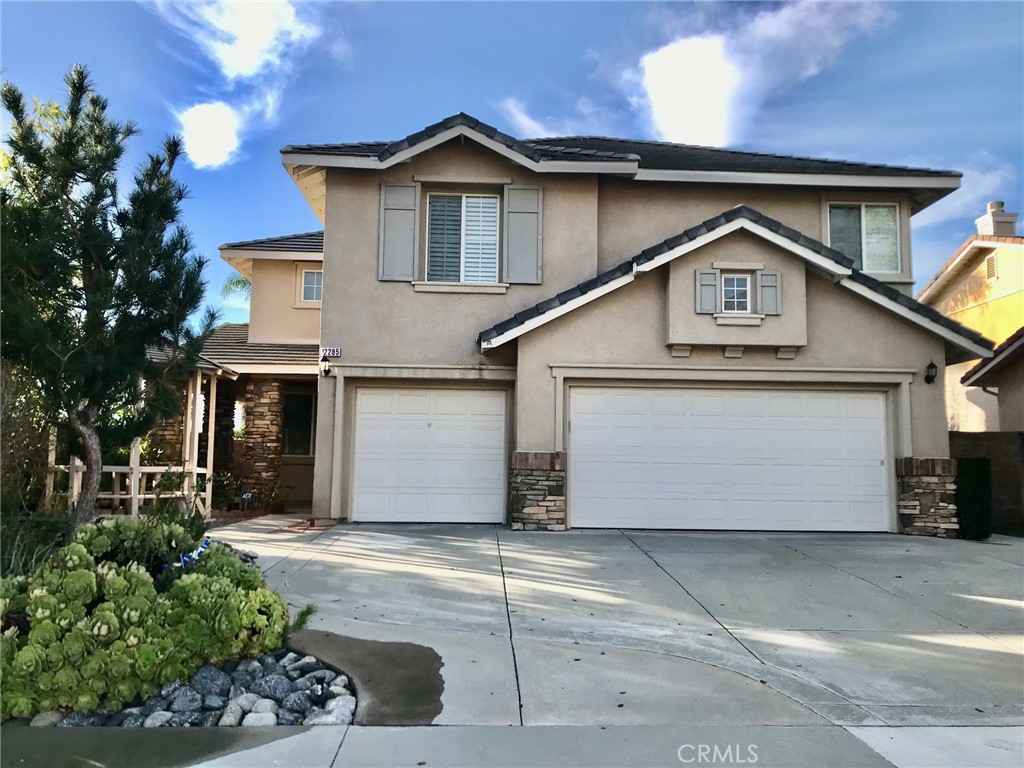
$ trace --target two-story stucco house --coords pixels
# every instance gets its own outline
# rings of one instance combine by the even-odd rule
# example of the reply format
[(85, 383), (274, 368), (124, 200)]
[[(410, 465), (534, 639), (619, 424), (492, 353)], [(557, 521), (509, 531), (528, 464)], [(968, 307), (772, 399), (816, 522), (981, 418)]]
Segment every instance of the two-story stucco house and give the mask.
[[(242, 361), (277, 347), (303, 348), (302, 364), (266, 359), (248, 370), (251, 403), (314, 391), (315, 430), (294, 438), (312, 443), (311, 504), (315, 517), (356, 522), (505, 523), (528, 530), (603, 527), (850, 531), (955, 532), (942, 377), (945, 364), (991, 356), (991, 342), (911, 298), (910, 217), (960, 186), (956, 172), (777, 156), (654, 142), (585, 137), (520, 140), (460, 113), (398, 141), (284, 147), (281, 159), (324, 227), (322, 242), (309, 235), (230, 244), (223, 252), (252, 279), (252, 315), (247, 337), (236, 327), (234, 363), (224, 347), (208, 355), (238, 371)], [(330, 373), (315, 378), (314, 344), (324, 352)], [(301, 409), (296, 402), (283, 408), (285, 428)]]

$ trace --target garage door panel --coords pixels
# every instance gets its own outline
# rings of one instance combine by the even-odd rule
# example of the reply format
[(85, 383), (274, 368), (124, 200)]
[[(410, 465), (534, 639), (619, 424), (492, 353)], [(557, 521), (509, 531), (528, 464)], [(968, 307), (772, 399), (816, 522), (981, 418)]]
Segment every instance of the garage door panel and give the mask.
[(401, 522), (502, 522), (504, 518), (505, 474), (505, 392), (497, 390), (468, 391), (436, 389), (410, 390), (361, 389), (357, 392), (354, 449), (354, 468), (351, 518), (356, 521)]
[(570, 406), (570, 524), (575, 527), (614, 527), (811, 530), (888, 530), (888, 511), (884, 396), (874, 393), (631, 388), (627, 389), (580, 388), (572, 390)]

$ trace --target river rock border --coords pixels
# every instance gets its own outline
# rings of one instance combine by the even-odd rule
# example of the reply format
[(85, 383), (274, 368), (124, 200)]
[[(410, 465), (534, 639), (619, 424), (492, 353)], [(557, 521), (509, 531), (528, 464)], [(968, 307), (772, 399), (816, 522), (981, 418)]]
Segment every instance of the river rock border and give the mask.
[(226, 663), (220, 667), (204, 664), (187, 684), (179, 680), (163, 686), (159, 692), (142, 702), (118, 711), (98, 710), (90, 713), (50, 711), (38, 714), (30, 722), (30, 726), (151, 728), (162, 727), (214, 727), (296, 725), (347, 725), (351, 723), (357, 704), (348, 677), (332, 670), (312, 656), (301, 656), (285, 649), (253, 659)]

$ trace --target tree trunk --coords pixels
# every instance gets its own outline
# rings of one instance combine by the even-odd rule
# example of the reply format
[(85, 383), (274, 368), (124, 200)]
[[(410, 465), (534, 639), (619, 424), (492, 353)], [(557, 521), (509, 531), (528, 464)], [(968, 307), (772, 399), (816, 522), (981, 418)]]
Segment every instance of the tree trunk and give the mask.
[(98, 431), (92, 422), (83, 418), (77, 413), (70, 413), (69, 418), (70, 425), (80, 439), (84, 452), (85, 471), (80, 494), (71, 516), (70, 527), (67, 536), (69, 537), (77, 527), (92, 519), (99, 490), (102, 470), (102, 451)]

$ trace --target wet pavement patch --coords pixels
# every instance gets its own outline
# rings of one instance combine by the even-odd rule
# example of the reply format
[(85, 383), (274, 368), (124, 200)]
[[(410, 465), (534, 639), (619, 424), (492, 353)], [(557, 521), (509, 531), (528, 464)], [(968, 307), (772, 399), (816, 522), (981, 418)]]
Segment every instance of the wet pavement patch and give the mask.
[(414, 725), (430, 725), (442, 710), (441, 698), (444, 688), (444, 680), (440, 673), (443, 663), (440, 655), (432, 648), (412, 643), (379, 641), (358, 639), (318, 630), (303, 630), (290, 637), (289, 646), (296, 652), (313, 655), (334, 668), (344, 670), (349, 677), (358, 701), (354, 724), (379, 726)]
[(191, 728), (183, 733), (181, 729), (62, 728), (57, 738), (51, 728), (29, 728), (25, 720), (5, 723), (1, 733), (4, 768), (142, 768), (174, 768), (191, 765), (242, 750), (255, 748), (310, 730), (306, 727), (240, 728)]

